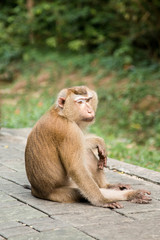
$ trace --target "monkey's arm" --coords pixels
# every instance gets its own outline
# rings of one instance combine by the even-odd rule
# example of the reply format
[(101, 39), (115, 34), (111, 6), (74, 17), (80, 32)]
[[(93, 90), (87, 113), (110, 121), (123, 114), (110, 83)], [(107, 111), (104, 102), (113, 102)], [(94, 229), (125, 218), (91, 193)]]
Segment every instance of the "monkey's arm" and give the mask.
[(86, 134), (85, 136), (85, 140), (88, 148), (93, 149), (97, 148), (98, 146), (102, 146), (105, 150), (106, 148), (106, 147), (104, 139), (93, 134)]
[(70, 125), (68, 128), (67, 135), (66, 133), (63, 141), (60, 145), (59, 149), (60, 157), (62, 164), (64, 167), (66, 171), (68, 176), (72, 178), (72, 179), (76, 184), (85, 198), (89, 200), (93, 205), (100, 206), (104, 206), (113, 201), (105, 199), (105, 198), (101, 192), (97, 184), (91, 176), (91, 175), (87, 169), (85, 164), (84, 162), (86, 157), (85, 144), (84, 135), (75, 127), (73, 132), (73, 128), (72, 126), (70, 130)]
[(92, 151), (97, 158), (98, 161), (97, 166), (98, 164), (98, 169), (104, 170), (103, 169), (103, 167), (107, 167), (107, 159), (106, 146), (104, 140), (101, 138), (91, 134), (87, 134), (85, 137), (86, 145), (87, 143), (87, 148), (92, 150)]
[(68, 130), (67, 134), (63, 141), (60, 145), (59, 152), (60, 159), (62, 164), (66, 171), (66, 173), (76, 184), (84, 197), (90, 201), (93, 205), (97, 206), (113, 208), (119, 208), (123, 207), (116, 201), (123, 200), (132, 200), (143, 203), (146, 203), (150, 201), (150, 198), (147, 196), (145, 196), (146, 191), (137, 190), (133, 190), (119, 191), (99, 188), (86, 166), (84, 162), (86, 157), (85, 141), (82, 135), (82, 133), (78, 132), (76, 128), (72, 129), (71, 127), (72, 131)]

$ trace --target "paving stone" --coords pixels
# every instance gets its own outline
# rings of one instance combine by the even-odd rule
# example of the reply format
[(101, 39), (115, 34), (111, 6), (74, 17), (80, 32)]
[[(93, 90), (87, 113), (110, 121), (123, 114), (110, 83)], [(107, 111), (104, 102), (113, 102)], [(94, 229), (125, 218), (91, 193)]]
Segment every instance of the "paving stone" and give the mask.
[(1, 203), (9, 201), (13, 201), (13, 198), (10, 196), (9, 196), (5, 193), (1, 191), (0, 192), (0, 203)]
[(31, 195), (31, 191), (23, 187), (24, 184), (29, 184), (25, 171), (24, 164), (24, 151), (27, 137), (31, 129), (2, 129), (0, 132), (0, 240), (4, 239), (15, 240), (22, 240), (55, 239), (69, 240), (86, 239), (95, 239), (99, 240), (104, 239), (123, 240), (127, 239), (132, 240), (160, 240), (160, 173), (148, 170), (120, 162), (109, 158), (108, 164), (109, 168), (105, 169), (108, 182), (113, 183), (128, 183), (136, 189), (146, 189), (152, 192), (153, 201), (149, 204), (135, 204), (128, 202), (122, 202), (125, 208), (113, 210), (96, 207), (86, 203), (65, 204), (53, 202), (36, 198)]
[(30, 128), (24, 128), (16, 129), (2, 128), (1, 130), (1, 134), (4, 135), (6, 135), (19, 136), (23, 137), (27, 138), (27, 137), (32, 129)]
[(42, 240), (46, 239), (51, 240), (92, 240), (93, 238), (76, 229), (70, 227), (68, 228), (64, 228), (56, 229), (51, 231), (41, 232), (43, 233), (28, 234), (24, 236), (19, 236), (8, 238), (8, 240)]
[[(1, 146), (0, 153), (0, 162), (5, 164), (6, 163), (10, 161), (12, 162), (14, 161), (21, 160), (21, 162), (24, 158), (24, 153), (20, 151), (19, 153), (14, 147), (14, 144), (10, 144), (6, 142), (6, 143), (3, 144), (3, 146)], [(5, 163), (4, 161), (3, 159), (5, 159)]]
[(160, 208), (158, 211), (157, 209), (154, 211), (150, 210), (152, 211), (140, 212), (135, 212), (127, 214), (127, 217), (130, 217), (136, 219), (134, 220), (139, 220), (143, 221), (144, 219), (146, 220), (147, 218), (148, 222), (150, 219), (150, 221), (154, 221), (156, 225), (160, 223)]
[(2, 208), (0, 212), (0, 216), (1, 222), (14, 221), (12, 220), (18, 221), (22, 221), (22, 223), (24, 219), (37, 218), (35, 217), (39, 218), (47, 215), (37, 210), (26, 205), (21, 206), (21, 205), (19, 206), (13, 206), (9, 208), (10, 207), (4, 208)]
[(12, 145), (16, 146), (16, 145), (18, 146), (19, 144), (24, 145), (26, 144), (26, 138), (25, 138), (21, 136), (15, 136), (8, 134), (9, 135), (1, 133), (0, 136), (0, 140), (1, 144), (6, 143), (4, 144), (8, 143), (8, 145)]
[(159, 240), (160, 238), (160, 220), (158, 223), (152, 219), (148, 220), (143, 219), (142, 221), (135, 221), (137, 220), (130, 222), (124, 222), (120, 221), (118, 224), (116, 221), (110, 222), (109, 218), (107, 224), (107, 225), (102, 223), (100, 224), (94, 225), (80, 226), (79, 229), (96, 239), (103, 240), (109, 239), (114, 240), (122, 240), (126, 239), (133, 240)]
[(65, 223), (60, 220), (53, 219), (49, 217), (41, 217), (41, 218), (25, 219), (24, 224), (26, 224), (41, 232), (43, 231), (54, 230), (60, 228), (66, 227), (69, 226), (69, 225)]
[(48, 214), (48, 215), (59, 214), (65, 214), (75, 212), (89, 211), (93, 211), (93, 209), (96, 209), (97, 212), (97, 207), (92, 206), (91, 204), (77, 203), (68, 204), (66, 203), (61, 203), (53, 202), (36, 198), (31, 195), (30, 190), (28, 190), (28, 192), (21, 194), (16, 194), (16, 198), (30, 205), (35, 207)]
[(131, 176), (124, 173), (116, 170), (112, 171), (108, 170), (110, 169), (105, 169), (106, 177), (107, 181), (110, 183), (119, 183), (130, 184), (134, 189), (136, 185), (141, 186), (142, 184), (142, 186), (146, 184), (146, 181), (135, 176)]
[(143, 212), (141, 213), (145, 212), (150, 211), (160, 210), (160, 202), (156, 200), (152, 200), (151, 203), (147, 204), (137, 204), (129, 202), (123, 202), (124, 208), (118, 209), (115, 210), (115, 211), (120, 213), (122, 214), (126, 214), (136, 212)]
[(72, 213), (68, 214), (54, 215), (53, 217), (62, 221), (64, 221), (67, 223), (69, 223), (75, 227), (92, 225), (101, 224), (101, 223), (110, 221), (111, 222), (119, 222), (123, 221), (124, 222), (129, 222), (133, 220), (128, 217), (123, 216), (113, 211), (114, 210), (100, 208), (98, 212), (96, 208), (96, 211), (87, 211), (79, 213)]
[(1, 204), (1, 208), (5, 208), (9, 207), (10, 208), (16, 206), (20, 207), (21, 206), (24, 204), (14, 199), (11, 201), (3, 201)]
[(10, 237), (18, 236), (22, 236), (27, 234), (31, 234), (29, 233), (34, 234), (36, 231), (35, 230), (27, 226), (22, 226), (24, 225), (16, 227), (15, 227), (1, 230), (1, 235), (6, 238), (8, 239)]
[(15, 170), (11, 169), (11, 168), (6, 166), (2, 164), (0, 164), (0, 172), (15, 172)]
[(13, 228), (22, 226), (22, 224), (16, 221), (8, 221), (6, 225), (6, 222), (4, 222), (0, 223), (0, 231), (3, 230)]
[(12, 160), (7, 162), (6, 162), (4, 166), (5, 166), (11, 169), (16, 171), (16, 172), (20, 171), (25, 172), (25, 169), (24, 162), (20, 161), (19, 162), (16, 158), (16, 162)]
[(160, 173), (158, 172), (147, 169), (145, 169), (141, 167), (134, 165), (123, 162), (114, 159), (110, 159), (109, 157), (108, 162), (108, 167), (111, 169), (116, 169), (123, 172), (128, 174), (132, 176), (134, 176), (133, 175), (141, 178), (144, 179), (151, 181), (155, 183), (160, 184)]
[(14, 194), (22, 193), (26, 193), (28, 190), (24, 188), (24, 187), (17, 184), (9, 181), (5, 179), (1, 179), (0, 177), (0, 190), (4, 192), (5, 193), (9, 194), (16, 193)]
[(12, 181), (20, 185), (29, 184), (27, 177), (25, 172), (0, 172), (0, 177), (4, 178), (4, 179)]

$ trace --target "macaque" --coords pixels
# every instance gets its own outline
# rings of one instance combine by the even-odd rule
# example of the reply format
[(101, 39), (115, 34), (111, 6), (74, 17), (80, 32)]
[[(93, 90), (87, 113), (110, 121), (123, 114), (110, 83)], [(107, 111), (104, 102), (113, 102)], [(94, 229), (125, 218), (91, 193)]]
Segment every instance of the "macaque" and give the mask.
[(45, 115), (41, 117), (32, 130), (28, 138), (25, 153), (25, 163), (27, 175), (31, 186), (31, 192), (33, 196), (57, 202), (68, 203), (84, 201), (84, 200), (89, 202), (93, 205), (101, 207), (116, 208), (121, 208), (122, 206), (118, 201), (128, 200), (137, 203), (148, 203), (151, 201), (150, 192), (143, 190), (131, 190), (129, 185), (119, 184), (108, 184), (105, 178), (105, 174), (103, 170), (107, 163), (107, 158), (105, 142), (102, 138), (91, 134), (87, 134), (85, 130), (87, 126), (93, 123), (95, 119), (95, 114), (98, 101), (96, 92), (91, 90), (84, 85), (61, 90), (55, 103)]

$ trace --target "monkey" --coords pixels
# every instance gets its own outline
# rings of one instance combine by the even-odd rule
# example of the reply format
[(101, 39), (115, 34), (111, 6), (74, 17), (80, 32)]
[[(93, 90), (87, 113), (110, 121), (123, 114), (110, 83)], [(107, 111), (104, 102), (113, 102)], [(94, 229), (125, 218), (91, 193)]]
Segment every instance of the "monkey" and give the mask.
[(59, 93), (55, 102), (51, 107), (36, 123), (28, 137), (25, 152), (25, 166), (28, 179), (31, 185), (31, 192), (34, 197), (62, 203), (69, 203), (86, 201), (95, 206), (114, 209), (124, 207), (118, 202), (123, 200), (138, 203), (148, 203), (151, 201), (150, 192), (145, 190), (132, 190), (129, 185), (121, 184), (108, 184), (105, 177), (104, 168), (107, 164), (107, 159), (106, 146), (104, 140), (100, 137), (87, 133), (87, 127), (94, 123), (98, 100), (97, 93), (86, 86), (77, 86), (63, 89)]

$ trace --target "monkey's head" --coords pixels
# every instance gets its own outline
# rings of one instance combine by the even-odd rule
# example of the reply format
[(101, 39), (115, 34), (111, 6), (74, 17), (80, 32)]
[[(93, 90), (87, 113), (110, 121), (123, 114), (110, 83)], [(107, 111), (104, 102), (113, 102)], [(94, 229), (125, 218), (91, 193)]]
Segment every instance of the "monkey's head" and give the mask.
[(91, 90), (85, 86), (78, 86), (76, 87), (69, 88), (67, 89), (63, 89), (59, 94), (56, 103), (56, 108), (58, 108), (59, 112), (60, 115), (65, 117), (71, 121), (72, 121), (76, 122), (79, 126), (83, 126), (84, 127), (89, 124), (93, 123), (95, 118), (95, 114), (97, 106), (98, 101), (96, 92), (95, 92)]

